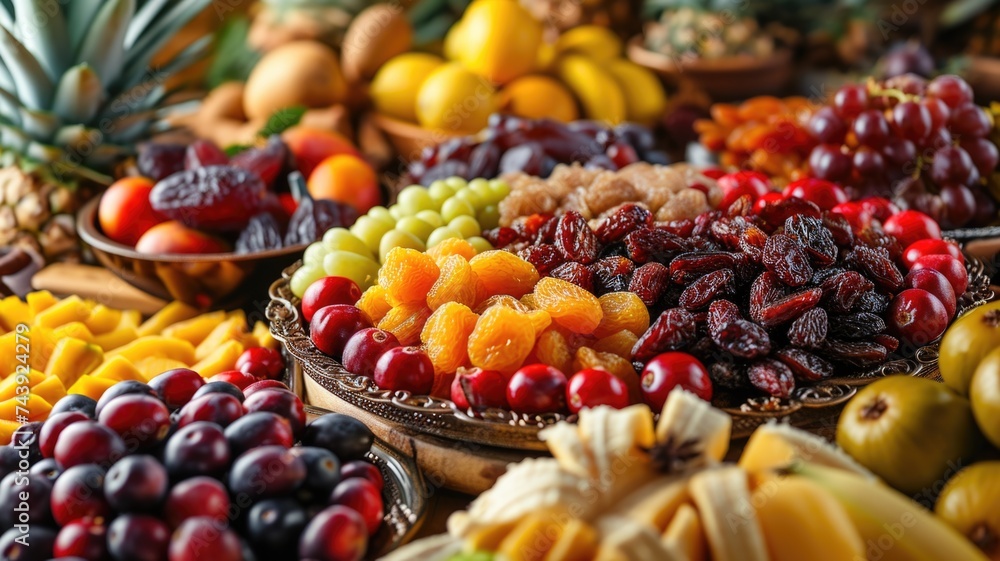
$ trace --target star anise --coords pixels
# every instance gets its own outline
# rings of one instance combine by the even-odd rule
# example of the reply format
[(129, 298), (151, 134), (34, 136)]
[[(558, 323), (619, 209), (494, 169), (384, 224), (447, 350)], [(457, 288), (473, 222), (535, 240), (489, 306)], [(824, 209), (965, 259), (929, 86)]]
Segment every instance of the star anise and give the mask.
[(691, 462), (701, 457), (701, 447), (699, 441), (695, 439), (678, 442), (672, 434), (665, 441), (655, 444), (648, 452), (652, 467), (661, 473), (668, 474), (679, 472), (691, 467)]

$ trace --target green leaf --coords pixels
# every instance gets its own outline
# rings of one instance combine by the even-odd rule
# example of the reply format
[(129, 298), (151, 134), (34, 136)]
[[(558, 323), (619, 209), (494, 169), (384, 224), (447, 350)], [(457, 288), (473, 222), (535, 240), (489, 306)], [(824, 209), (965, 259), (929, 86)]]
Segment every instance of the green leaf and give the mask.
[(24, 131), (34, 139), (45, 140), (49, 140), (61, 124), (59, 118), (52, 112), (27, 109), (23, 107), (19, 109), (21, 117), (21, 126)]
[(129, 24), (127, 32), (125, 36), (125, 43), (126, 49), (131, 48), (148, 27), (164, 6), (168, 4), (171, 0), (147, 0), (139, 8)]
[(103, 0), (73, 0), (68, 3), (68, 7), (66, 8), (69, 37), (74, 51), (78, 51), (81, 44), (103, 4)]
[(111, 0), (102, 7), (82, 42), (76, 63), (88, 63), (98, 75), (106, 89), (116, 82), (122, 71), (123, 63), (125, 59), (124, 38), (129, 21), (135, 12), (135, 0)]
[(15, 83), (18, 96), (26, 107), (32, 109), (43, 110), (48, 108), (53, 88), (53, 83), (34, 56), (5, 28), (0, 28), (0, 58), (6, 65)]
[(213, 60), (206, 74), (206, 82), (211, 89), (229, 81), (246, 81), (251, 71), (260, 58), (260, 54), (254, 51), (248, 47), (247, 38), (249, 34), (250, 22), (246, 16), (236, 16), (226, 20), (221, 28), (217, 31)]
[(125, 76), (132, 76), (137, 70), (146, 68), (154, 56), (175, 36), (177, 32), (194, 18), (209, 4), (212, 0), (180, 0), (167, 11), (159, 15), (153, 23), (145, 31), (128, 50), (126, 57), (126, 65)]
[(63, 12), (53, 0), (13, 0), (19, 33), (26, 49), (34, 54), (52, 81), (57, 81), (70, 65), (70, 49), (66, 22)]
[(5, 88), (0, 88), (0, 116), (10, 124), (16, 126), (20, 126), (20, 112), (21, 106), (20, 102), (15, 95)]
[(298, 124), (307, 110), (305, 106), (297, 106), (283, 109), (281, 109), (271, 116), (265, 126), (258, 132), (258, 136), (265, 138), (281, 133), (290, 128)]
[(53, 111), (68, 123), (87, 123), (96, 115), (105, 97), (105, 93), (100, 78), (88, 64), (80, 64), (68, 70), (62, 77), (57, 88), (55, 98), (53, 102)]
[(252, 145), (240, 144), (235, 144), (227, 147), (224, 150), (227, 156), (231, 158), (253, 147)]

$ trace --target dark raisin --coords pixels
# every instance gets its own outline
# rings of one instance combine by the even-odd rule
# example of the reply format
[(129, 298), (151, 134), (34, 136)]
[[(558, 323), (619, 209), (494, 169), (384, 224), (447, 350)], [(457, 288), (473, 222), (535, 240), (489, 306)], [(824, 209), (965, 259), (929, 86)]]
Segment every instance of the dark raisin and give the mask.
[(697, 216), (694, 220), (694, 225), (690, 235), (693, 237), (701, 237), (707, 235), (709, 232), (712, 224), (723, 217), (723, 213), (719, 211), (711, 211)]
[(875, 290), (870, 290), (861, 294), (852, 308), (852, 311), (868, 312), (876, 314), (881, 314), (885, 312), (890, 302), (890, 298)]
[(822, 289), (814, 288), (801, 291), (787, 296), (757, 309), (751, 309), (751, 315), (755, 321), (766, 327), (770, 328), (795, 319), (816, 306), (820, 301), (822, 294)]
[(656, 306), (669, 284), (670, 271), (668, 267), (659, 263), (646, 263), (635, 270), (627, 290), (636, 294), (647, 307)]
[(515, 229), (508, 227), (500, 227), (484, 231), (483, 236), (492, 245), (497, 249), (503, 249), (515, 242), (520, 238), (520, 234)]
[(796, 197), (790, 197), (765, 205), (758, 214), (758, 218), (763, 225), (766, 231), (772, 232), (776, 229), (784, 225), (785, 221), (791, 216), (800, 215), (815, 218), (820, 218), (821, 214), (819, 207), (812, 203)]
[(710, 236), (731, 250), (738, 250), (740, 247), (740, 241), (743, 234), (750, 225), (742, 216), (732, 218), (724, 218), (714, 223), (710, 227)]
[(734, 287), (734, 273), (727, 268), (704, 275), (686, 288), (681, 295), (679, 302), (681, 306), (689, 310), (697, 310), (708, 306), (714, 300), (724, 295), (731, 293)]
[(590, 265), (593, 276), (594, 293), (601, 295), (610, 292), (627, 291), (636, 265), (626, 257), (606, 257)]
[(694, 316), (689, 312), (681, 308), (674, 308), (664, 311), (643, 335), (639, 339), (633, 348), (632, 353), (634, 358), (639, 361), (645, 362), (666, 351), (679, 350), (694, 342), (697, 336), (697, 328)]
[(838, 213), (834, 213), (824, 210), (822, 218), (823, 224), (830, 232), (835, 242), (839, 246), (843, 248), (853, 247), (854, 243), (854, 235), (850, 224), (844, 216)]
[(739, 248), (746, 254), (756, 263), (762, 263), (763, 259), (764, 249), (768, 239), (767, 233), (755, 226), (750, 226), (742, 234), (739, 241)]
[(793, 374), (789, 368), (779, 361), (765, 358), (757, 361), (750, 366), (748, 373), (748, 377), (751, 384), (758, 389), (774, 397), (786, 398), (790, 396), (795, 387), (795, 382)]
[(848, 342), (829, 339), (822, 346), (820, 350), (825, 357), (833, 361), (843, 363), (854, 366), (863, 367), (873, 366), (884, 362), (888, 354), (886, 347), (874, 342)]
[(872, 248), (882, 248), (887, 252), (890, 259), (894, 261), (900, 258), (904, 249), (895, 237), (888, 234), (878, 224), (873, 222), (860, 232), (857, 237), (858, 241)]
[(832, 312), (845, 313), (850, 311), (861, 296), (874, 288), (874, 284), (856, 271), (845, 271), (822, 280), (820, 286), (824, 293), (823, 301)]
[(891, 292), (897, 292), (903, 285), (903, 275), (890, 258), (884, 249), (861, 246), (856, 246), (848, 257), (847, 261), (852, 267), (865, 274), (880, 287)]
[(713, 387), (729, 390), (742, 390), (749, 387), (746, 367), (731, 361), (719, 361), (712, 363), (709, 367), (709, 376), (713, 383)]
[(795, 215), (787, 219), (785, 223), (785, 234), (797, 239), (806, 249), (813, 263), (819, 267), (828, 266), (836, 262), (838, 255), (838, 248), (829, 230), (825, 227), (820, 219), (799, 215)]
[(636, 263), (640, 264), (652, 261), (665, 261), (682, 252), (689, 250), (685, 240), (666, 231), (650, 228), (644, 228), (629, 233), (625, 238), (625, 243), (629, 258)]
[(598, 260), (607, 257), (628, 257), (628, 251), (624, 241), (619, 241), (603, 246), (598, 253)]
[(621, 240), (628, 234), (641, 228), (649, 227), (652, 223), (652, 215), (649, 210), (640, 205), (630, 203), (621, 206), (603, 221), (596, 230), (597, 239), (602, 243), (606, 244)]
[(677, 284), (688, 284), (708, 273), (728, 268), (732, 269), (736, 262), (733, 254), (725, 252), (693, 252), (680, 255), (670, 263), (671, 280)]
[(560, 265), (566, 262), (566, 256), (554, 245), (548, 243), (543, 245), (531, 245), (517, 252), (518, 255), (523, 259), (534, 265), (539, 274), (543, 276), (549, 275), (551, 271)]
[(687, 238), (691, 236), (694, 228), (694, 222), (689, 219), (683, 219), (681, 220), (677, 220), (665, 222), (657, 222), (655, 225), (656, 229), (662, 230), (683, 238)]
[(787, 347), (776, 351), (774, 356), (789, 368), (797, 379), (812, 382), (818, 381), (829, 378), (834, 374), (834, 366), (824, 359), (810, 352), (793, 347)]
[(538, 230), (536, 236), (535, 243), (540, 244), (550, 244), (555, 243), (559, 220), (550, 217)]
[(593, 273), (585, 266), (579, 263), (573, 262), (567, 262), (558, 266), (549, 273), (549, 276), (570, 282), (588, 291), (593, 291)]
[(785, 296), (787, 292), (785, 287), (775, 275), (769, 271), (766, 271), (758, 276), (751, 286), (750, 293), (749, 310), (752, 317), (759, 313), (760, 310)]
[(767, 239), (763, 256), (763, 264), (784, 283), (789, 286), (796, 287), (804, 285), (809, 282), (813, 275), (813, 269), (809, 261), (808, 253), (800, 243), (788, 235), (782, 234), (776, 234)]
[(820, 285), (828, 279), (848, 270), (840, 267), (839, 267), (831, 267), (827, 268), (822, 268), (816, 270), (810, 282), (812, 285)]
[(789, 328), (788, 333), (789, 342), (793, 345), (800, 347), (815, 348), (821, 345), (827, 336), (828, 328), (828, 319), (826, 311), (821, 308), (813, 308), (805, 313), (794, 321)]
[(263, 212), (252, 217), (247, 226), (240, 235), (235, 245), (236, 253), (250, 253), (283, 248), (282, 236), (279, 225), (273, 216), (269, 213)]
[(739, 319), (729, 323), (720, 330), (713, 330), (711, 335), (714, 343), (721, 349), (735, 356), (746, 359), (751, 359), (768, 355), (771, 349), (771, 342), (766, 330), (758, 324), (745, 320)]
[(591, 263), (597, 258), (599, 242), (584, 217), (575, 211), (569, 211), (559, 219), (555, 234), (555, 246), (569, 259), (585, 264)]
[(829, 333), (832, 338), (851, 340), (866, 339), (885, 331), (886, 325), (883, 319), (878, 315), (866, 312), (860, 312), (846, 315), (832, 316), (829, 320)]
[(721, 299), (714, 302), (710, 305), (707, 318), (707, 322), (710, 334), (712, 334), (720, 332), (731, 323), (743, 319), (743, 318), (737, 305), (727, 300)]

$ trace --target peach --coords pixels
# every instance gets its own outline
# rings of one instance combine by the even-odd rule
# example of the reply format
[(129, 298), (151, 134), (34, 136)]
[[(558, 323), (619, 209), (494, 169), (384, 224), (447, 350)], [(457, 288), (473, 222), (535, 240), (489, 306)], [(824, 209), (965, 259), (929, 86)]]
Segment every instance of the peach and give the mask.
[(230, 249), (225, 242), (200, 231), (189, 228), (178, 221), (167, 221), (154, 226), (145, 232), (136, 244), (135, 248), (139, 253), (154, 254), (203, 254), (228, 252)]
[(127, 177), (114, 182), (102, 195), (98, 208), (98, 221), (103, 232), (113, 241), (132, 246), (150, 228), (167, 220), (152, 208), (149, 197), (154, 185), (152, 180), (142, 177)]
[(382, 195), (376, 174), (368, 163), (356, 156), (342, 154), (328, 157), (320, 163), (308, 178), (308, 192), (315, 199), (328, 199), (340, 202), (354, 207), (361, 216), (371, 208), (382, 203)]
[(321, 129), (295, 125), (282, 133), (282, 138), (295, 158), (298, 169), (307, 179), (322, 161), (334, 155), (345, 154), (360, 157), (360, 153), (350, 140), (335, 132)]

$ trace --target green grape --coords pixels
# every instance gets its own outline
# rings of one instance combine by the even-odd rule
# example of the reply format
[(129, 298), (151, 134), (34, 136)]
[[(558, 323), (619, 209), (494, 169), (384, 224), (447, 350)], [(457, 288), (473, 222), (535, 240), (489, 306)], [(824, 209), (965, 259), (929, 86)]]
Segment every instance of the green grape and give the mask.
[(410, 215), (406, 209), (397, 203), (389, 207), (388, 211), (392, 216), (397, 221), (405, 217)]
[(427, 248), (434, 247), (442, 241), (451, 238), (463, 239), (463, 236), (457, 231), (452, 228), (445, 226), (447, 227), (440, 227), (434, 230), (429, 237), (427, 243)]
[(377, 279), (379, 264), (372, 259), (351, 252), (338, 250), (330, 253), (324, 258), (323, 269), (327, 275), (345, 277), (350, 279), (357, 283), (361, 290), (365, 290), (374, 284)]
[(422, 210), (435, 210), (440, 207), (437, 205), (427, 189), (420, 186), (413, 185), (405, 188), (398, 193), (397, 200), (397, 204), (407, 211), (407, 216), (412, 216)]
[(482, 237), (478, 236), (474, 236), (466, 239), (475, 249), (477, 253), (481, 253), (487, 251), (493, 250), (494, 248), (489, 241)]
[(323, 266), (302, 266), (293, 274), (290, 280), (290, 284), (293, 294), (300, 298), (302, 297), (308, 287), (314, 282), (326, 276)]
[(325, 233), (323, 237), (323, 245), (327, 251), (340, 250), (349, 251), (370, 258), (373, 256), (373, 252), (365, 242), (349, 230), (345, 228), (332, 228)]
[(428, 188), (428, 193), (435, 203), (437, 209), (439, 209), (444, 202), (455, 195), (456, 191), (442, 180), (435, 180)]
[(442, 219), (449, 223), (456, 217), (464, 215), (469, 216), (475, 216), (475, 208), (466, 200), (453, 197), (444, 202), (441, 212)]
[(394, 228), (395, 223), (367, 216), (361, 216), (350, 229), (350, 232), (363, 241), (369, 248), (373, 254), (378, 252), (381, 239), (388, 232)]
[(456, 197), (467, 201), (476, 209), (479, 209), (483, 207), (487, 204), (486, 200), (474, 191), (468, 188), (458, 190)]
[(489, 181), (490, 188), (494, 193), (494, 200), (498, 203), (510, 194), (511, 189), (505, 181), (500, 179), (494, 179)]
[(477, 178), (469, 182), (468, 188), (477, 194), (488, 204), (498, 202), (493, 200), (495, 195), (489, 186), (489, 181), (482, 178)]
[(463, 238), (467, 238), (480, 235), (482, 232), (480, 225), (476, 220), (476, 219), (470, 216), (459, 216), (448, 223), (448, 227), (458, 232)]
[(425, 242), (436, 227), (417, 217), (405, 217), (398, 222), (395, 229), (401, 231), (411, 234)]
[(384, 263), (389, 251), (397, 247), (401, 247), (415, 249), (419, 251), (425, 251), (426, 247), (424, 243), (414, 235), (400, 230), (392, 230), (383, 237), (380, 244), (379, 252), (380, 262)]
[(389, 222), (396, 223), (397, 218), (392, 215), (386, 207), (378, 206), (372, 208), (368, 211), (367, 215), (371, 217), (381, 219)]
[(304, 252), (302, 257), (304, 265), (309, 266), (317, 266), (321, 265), (325, 256), (329, 252), (322, 242), (314, 242), (307, 247)]
[(467, 187), (468, 183), (465, 179), (457, 176), (453, 176), (444, 180), (446, 184), (456, 191), (461, 189)]
[(497, 206), (491, 204), (479, 211), (477, 218), (482, 229), (486, 230), (495, 228), (499, 226), (499, 212)]
[(430, 210), (425, 210), (417, 213), (416, 217), (436, 228), (444, 225), (444, 222), (439, 212)]

